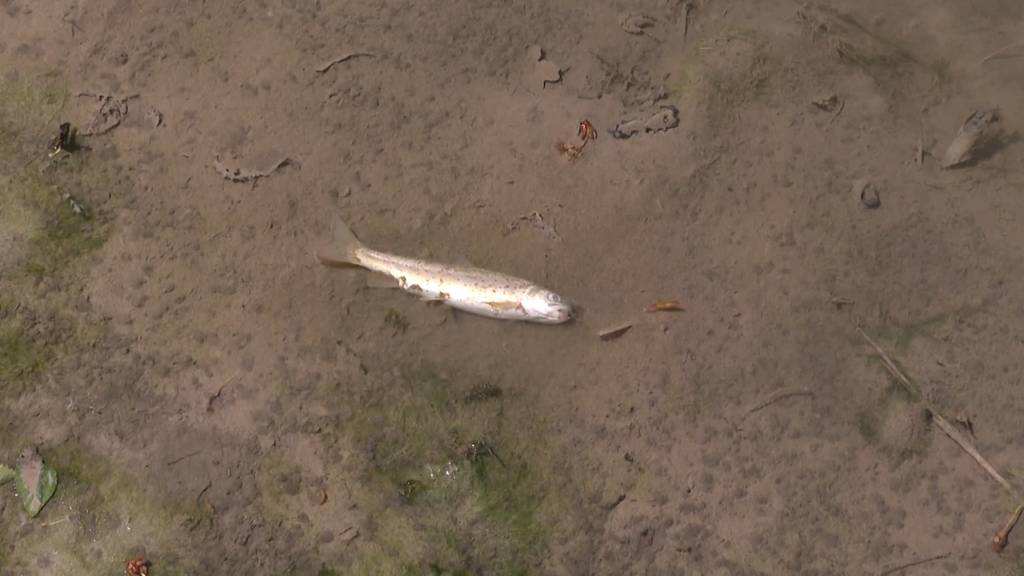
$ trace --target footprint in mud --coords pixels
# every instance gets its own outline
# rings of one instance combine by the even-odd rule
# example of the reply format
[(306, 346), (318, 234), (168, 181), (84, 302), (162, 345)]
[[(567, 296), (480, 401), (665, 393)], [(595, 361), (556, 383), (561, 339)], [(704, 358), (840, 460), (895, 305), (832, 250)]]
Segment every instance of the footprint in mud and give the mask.
[(653, 114), (646, 114), (640, 117), (621, 121), (609, 132), (615, 139), (626, 139), (640, 133), (651, 133), (662, 132), (677, 127), (679, 123), (678, 108), (666, 104)]

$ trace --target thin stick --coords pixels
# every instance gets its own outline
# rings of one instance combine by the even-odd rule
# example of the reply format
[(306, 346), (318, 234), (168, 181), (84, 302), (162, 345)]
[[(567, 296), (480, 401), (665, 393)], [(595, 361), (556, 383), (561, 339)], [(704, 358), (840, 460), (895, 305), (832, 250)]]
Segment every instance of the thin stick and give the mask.
[(167, 466), (171, 466), (186, 459), (199, 454), (203, 451), (201, 449), (186, 454), (165, 463)]
[(814, 393), (811, 391), (799, 389), (797, 390), (789, 389), (787, 390), (780, 390), (773, 393), (765, 400), (751, 408), (746, 412), (745, 416), (747, 416), (765, 408), (772, 404), (787, 398), (802, 396), (814, 397)]
[[(980, 465), (995, 480), (1014, 497), (1020, 499), (1020, 494), (977, 450), (972, 443), (940, 414), (926, 402), (926, 406), (934, 421), (948, 436)], [(909, 393), (916, 396), (918, 392), (908, 378), (903, 374), (884, 350), (859, 327), (856, 327), (858, 331), (867, 342), (878, 352), (885, 367)]]
[[(1019, 46), (1019, 43), (1013, 43), (1002, 48), (994, 52), (983, 58), (980, 62), (982, 64), (999, 57), (1004, 53), (1009, 50), (1018, 46)], [(1014, 55), (1011, 55), (1007, 57), (1014, 57)]]
[(373, 57), (374, 54), (363, 52), (351, 52), (335, 58), (323, 64), (315, 69), (316, 72), (322, 74), (326, 72), (336, 65), (358, 57)]
[(906, 569), (949, 557), (950, 553), (949, 552), (914, 561), (888, 569), (878, 575), (880, 576), (888, 576)]
[(1001, 475), (994, 469), (982, 455), (978, 452), (967, 438), (941, 415), (936, 412), (932, 411), (932, 419), (943, 431), (968, 454), (977, 461), (980, 466), (1009, 493), (1016, 498), (1020, 498), (1018, 491)]
[(64, 522), (69, 520), (69, 517), (65, 516), (65, 517), (49, 522), (40, 525), (43, 527), (48, 527), (60, 524)]
[(884, 350), (862, 329), (858, 325), (857, 329), (860, 334), (876, 351), (879, 355), (885, 368), (898, 380), (900, 384), (904, 386), (907, 392), (914, 396), (918, 395), (918, 391), (909, 380), (899, 369)]
[(1024, 504), (1021, 504), (1014, 510), (1002, 528), (996, 534), (993, 538), (993, 548), (995, 552), (999, 553), (1007, 546), (1009, 534), (1021, 517), (1024, 512)]

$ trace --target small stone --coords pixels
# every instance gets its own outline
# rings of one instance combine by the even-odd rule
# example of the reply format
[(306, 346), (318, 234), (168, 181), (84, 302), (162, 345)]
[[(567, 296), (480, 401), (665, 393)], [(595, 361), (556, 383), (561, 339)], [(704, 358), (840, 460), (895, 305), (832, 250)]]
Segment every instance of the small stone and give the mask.
[(854, 194), (858, 195), (863, 206), (870, 209), (874, 209), (879, 207), (881, 202), (877, 188), (866, 178), (854, 180), (851, 188)]

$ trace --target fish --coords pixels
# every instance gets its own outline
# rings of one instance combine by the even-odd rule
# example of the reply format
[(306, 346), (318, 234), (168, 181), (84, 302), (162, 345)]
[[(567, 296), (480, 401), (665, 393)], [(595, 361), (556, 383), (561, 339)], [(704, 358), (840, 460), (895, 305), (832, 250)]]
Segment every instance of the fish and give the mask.
[(321, 265), (338, 267), (358, 267), (386, 275), (397, 281), (400, 288), (429, 302), (438, 302), (469, 313), (497, 319), (524, 321), (545, 324), (562, 324), (574, 318), (574, 307), (569, 301), (555, 292), (524, 279), (475, 267), (428, 261), (387, 253), (369, 248), (360, 241), (340, 216), (334, 223), (333, 240), (327, 248), (316, 253)]

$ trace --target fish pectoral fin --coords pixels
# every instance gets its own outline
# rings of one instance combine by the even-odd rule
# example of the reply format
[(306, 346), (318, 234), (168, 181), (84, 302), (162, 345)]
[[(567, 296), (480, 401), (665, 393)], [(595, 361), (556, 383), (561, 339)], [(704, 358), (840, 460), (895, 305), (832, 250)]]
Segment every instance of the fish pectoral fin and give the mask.
[(450, 294), (443, 292), (438, 293), (437, 295), (425, 293), (421, 294), (421, 299), (429, 304), (442, 304), (446, 302), (450, 299)]
[(486, 301), (485, 304), (495, 310), (502, 311), (512, 310), (520, 307), (520, 303), (513, 301)]

